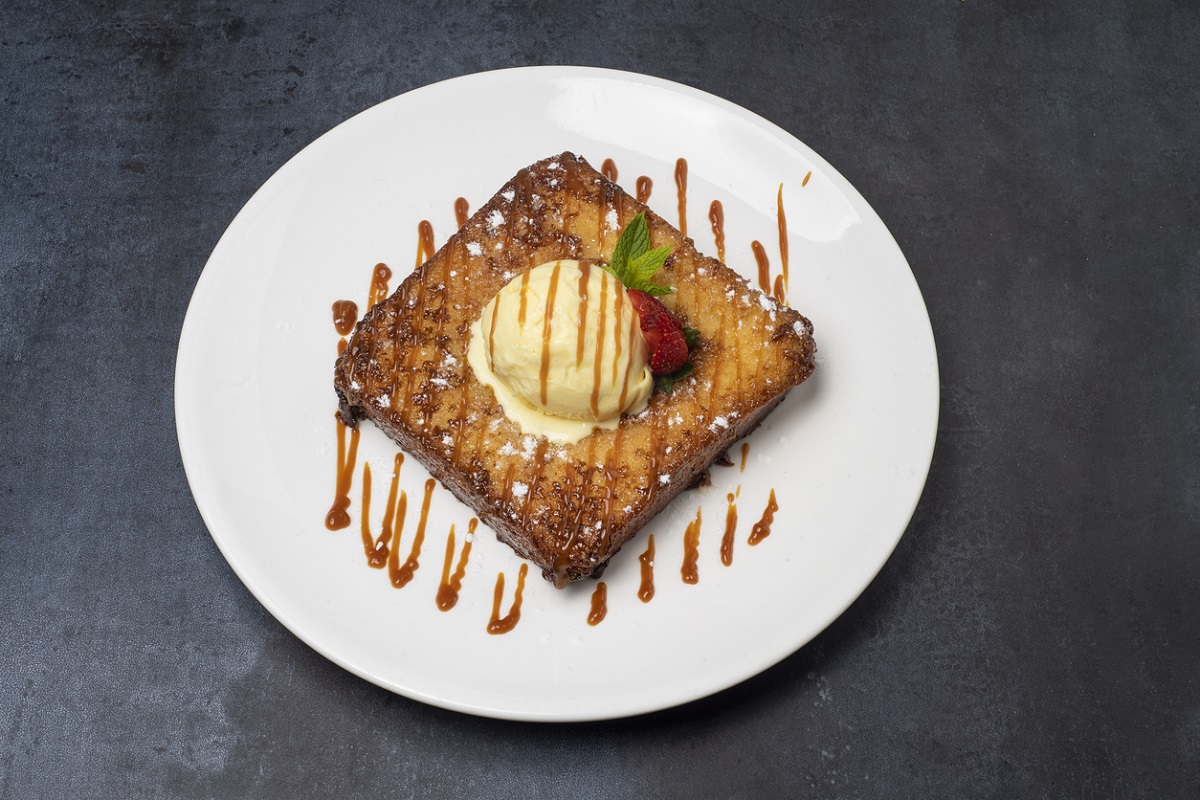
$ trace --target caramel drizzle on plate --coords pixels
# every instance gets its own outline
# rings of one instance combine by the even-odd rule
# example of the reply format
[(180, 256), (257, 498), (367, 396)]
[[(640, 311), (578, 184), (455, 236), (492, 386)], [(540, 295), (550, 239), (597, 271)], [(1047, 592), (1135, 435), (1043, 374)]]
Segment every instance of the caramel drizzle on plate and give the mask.
[(682, 236), (687, 237), (687, 221), (686, 217), (687, 205), (687, 192), (688, 164), (685, 158), (679, 158), (676, 162), (674, 176), (677, 189), (677, 199), (679, 219), (679, 229)]
[(469, 205), (467, 200), (463, 197), (458, 197), (455, 201), (454, 206), (455, 216), (457, 225), (460, 229), (466, 223), (469, 217)]
[(649, 603), (655, 594), (654, 577), (655, 551), (654, 536), (652, 532), (648, 537), (648, 547), (638, 558), (640, 565), (640, 583), (638, 591), (638, 598), (644, 603)]
[(336, 331), (340, 336), (345, 337), (351, 333), (357, 321), (358, 315), (357, 304), (349, 300), (337, 300), (332, 305), (333, 323)]
[(768, 503), (761, 518), (753, 527), (747, 543), (753, 546), (758, 544), (770, 535), (775, 512), (778, 511), (779, 507), (776, 501), (775, 491), (773, 487), (770, 492)]
[(399, 480), (404, 457), (404, 453), (396, 453), (394, 460), (394, 466), (379, 538), (373, 538), (369, 530), (368, 515), (370, 492), (370, 473), (364, 463), (364, 491), (362, 536), (364, 550), (370, 567), (380, 569), (386, 566), (390, 551), (390, 545), (393, 535), (393, 524), (397, 511), (400, 510), (400, 524), (402, 528), (404, 511), (400, 509), (398, 501)]
[(616, 183), (618, 178), (618, 172), (614, 161), (610, 158), (604, 160), (601, 169), (601, 173), (611, 182)]
[(392, 275), (392, 271), (386, 264), (381, 262), (374, 267), (368, 297), (367, 308), (372, 307), (388, 296), (389, 282)]
[(777, 220), (781, 268), (781, 275), (775, 280), (774, 293), (775, 299), (781, 303), (787, 303), (787, 291), (790, 285), (789, 272), (787, 223), (783, 197), (783, 183), (780, 183), (777, 195)]
[(681, 570), (682, 582), (695, 585), (699, 579), (698, 567), (699, 549), (699, 543), (701, 528), (701, 507), (698, 507), (696, 517), (687, 527), (684, 539), (684, 558)]
[(604, 619), (607, 613), (607, 588), (605, 582), (601, 581), (597, 583), (592, 595), (591, 600), (589, 613), (587, 617), (587, 624), (590, 626), (596, 626)]
[(737, 497), (740, 493), (740, 484), (736, 493), (727, 493), (727, 499), (728, 505), (726, 519), (725, 531), (721, 542), (720, 553), (722, 563), (727, 567), (732, 565), (733, 559), (734, 542), (738, 518), (736, 502)]
[[(393, 586), (397, 588), (402, 588), (410, 582), (419, 566), (419, 558), (425, 533), (432, 494), (437, 481), (431, 478), (426, 480), (423, 501), (418, 524), (408, 558), (403, 565), (396, 566), (398, 559), (394, 554), (389, 560), (389, 577)], [(393, 553), (398, 553), (399, 547), (399, 535), (397, 537)]]
[(769, 295), (771, 291), (770, 265), (769, 260), (764, 247), (757, 239), (751, 242), (751, 248), (757, 264), (757, 276), (759, 288), (765, 293)]
[(447, 541), (446, 551), (441, 581), (436, 597), (436, 606), (443, 612), (449, 611), (457, 604), (476, 529), (478, 522), (478, 518), (471, 518), (468, 525), (468, 530), (458, 562), (452, 576), (450, 571), (455, 549), (455, 525), (451, 525)]
[(500, 609), (503, 598), (505, 581), (503, 572), (498, 573), (494, 594), (492, 614), (486, 629), (489, 634), (498, 635), (510, 632), (519, 623), (523, 592), (529, 564), (522, 562), (519, 569), (516, 589), (513, 602), (507, 615), (500, 617)]
[(418, 224), (418, 246), (417, 248), (414, 269), (418, 268), (434, 255), (435, 251), (435, 239), (432, 224), (427, 220), (421, 220)]
[(741, 466), (740, 471), (743, 473), (746, 467), (747, 459), (750, 450), (750, 442), (743, 442), (741, 445)]
[(350, 440), (348, 450), (346, 440), (347, 426), (343, 424), (337, 411), (334, 415), (337, 432), (337, 459), (335, 489), (335, 498), (325, 520), (325, 527), (331, 531), (344, 529), (349, 526), (351, 521), (348, 511), (351, 502), (349, 496), (354, 474), (360, 432), (358, 428), (350, 429)]
[(653, 182), (648, 176), (639, 176), (636, 182), (636, 199), (643, 204), (648, 202), (652, 192)]
[(725, 264), (725, 209), (721, 204), (721, 200), (713, 200), (708, 209), (708, 222), (712, 226), (713, 240), (717, 246), (717, 261)]

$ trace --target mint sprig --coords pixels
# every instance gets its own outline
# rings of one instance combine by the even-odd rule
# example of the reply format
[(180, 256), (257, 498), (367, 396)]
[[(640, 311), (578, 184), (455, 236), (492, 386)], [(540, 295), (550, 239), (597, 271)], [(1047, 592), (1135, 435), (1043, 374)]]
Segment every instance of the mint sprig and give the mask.
[(643, 211), (627, 224), (618, 238), (611, 261), (602, 267), (619, 280), (627, 289), (643, 291), (652, 296), (661, 296), (674, 292), (670, 287), (654, 283), (650, 280), (662, 267), (673, 248), (668, 246), (651, 249), (648, 228)]

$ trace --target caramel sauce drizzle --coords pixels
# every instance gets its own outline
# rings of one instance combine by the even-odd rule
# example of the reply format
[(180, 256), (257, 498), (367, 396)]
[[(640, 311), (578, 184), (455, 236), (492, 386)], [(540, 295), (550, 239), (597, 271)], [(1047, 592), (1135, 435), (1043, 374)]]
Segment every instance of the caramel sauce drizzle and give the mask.
[(778, 190), (777, 199), (777, 218), (781, 267), (781, 276), (776, 277), (774, 295), (780, 303), (786, 303), (787, 291), (790, 285), (787, 223), (783, 199), (783, 184), (781, 183)]
[(500, 608), (504, 592), (504, 575), (501, 571), (498, 575), (494, 595), (493, 606), (491, 618), (487, 626), (487, 633), (494, 635), (509, 633), (519, 623), (523, 592), (528, 567), (527, 563), (523, 562), (519, 567), (517, 586), (513, 602), (508, 614), (501, 619), (500, 614)]
[(434, 234), (433, 228), (431, 224), (428, 220), (421, 220), (418, 224), (418, 245), (414, 269), (418, 268), (428, 260), (435, 253)]
[(499, 316), (499, 307), (502, 294), (498, 292), (495, 296), (493, 303), (492, 316), (491, 322), (489, 328), (488, 349), (489, 357), (489, 365), (490, 363), (490, 355), (494, 350), (494, 337)]
[(374, 268), (368, 298), (368, 308), (372, 307), (388, 296), (389, 281), (393, 273), (385, 263), (378, 263)]
[(786, 304), (787, 300), (786, 282), (784, 276), (781, 274), (775, 277), (772, 295), (779, 303)]
[(468, 525), (468, 530), (458, 562), (452, 576), (450, 571), (455, 549), (455, 526), (451, 525), (448, 538), (441, 582), (436, 597), (436, 603), (439, 610), (445, 612), (450, 610), (457, 604), (462, 583), (471, 550), (473, 538), (478, 524), (478, 518), (472, 518)]
[(686, 220), (687, 200), (687, 185), (688, 165), (685, 158), (679, 158), (676, 163), (675, 172), (675, 181), (677, 188), (679, 221), (679, 229), (681, 234), (685, 237), (687, 236), (687, 224)]
[(591, 411), (594, 419), (599, 419), (598, 404), (601, 382), (601, 364), (604, 347), (607, 319), (608, 272), (601, 272), (601, 283), (600, 308), (595, 360), (594, 364), (593, 387), (590, 402)]
[(746, 467), (747, 459), (750, 450), (750, 446), (749, 442), (743, 442), (741, 445), (741, 466), (740, 471), (743, 473)]
[(463, 197), (458, 197), (455, 201), (454, 206), (455, 216), (457, 225), (460, 229), (466, 222), (469, 215), (469, 205), (467, 200)]
[(612, 329), (613, 331), (614, 353), (613, 359), (611, 384), (615, 386), (622, 353), (622, 331), (619, 323), (621, 311), (625, 297), (625, 292), (618, 286), (614, 286), (614, 317)]
[(351, 521), (348, 511), (350, 504), (349, 492), (351, 488), (354, 474), (360, 432), (358, 428), (350, 429), (350, 443), (347, 451), (346, 438), (347, 427), (343, 424), (336, 411), (334, 415), (337, 432), (338, 449), (335, 488), (335, 498), (325, 520), (325, 527), (331, 531), (344, 529), (349, 526)]
[(587, 619), (588, 626), (596, 626), (604, 619), (607, 613), (607, 588), (604, 582), (600, 580), (597, 584), (591, 598), (590, 610)]
[(779, 509), (777, 503), (774, 489), (772, 488), (770, 492), (768, 503), (760, 520), (753, 527), (748, 542), (752, 546), (758, 544), (770, 535), (775, 512)]
[(682, 582), (689, 584), (697, 584), (699, 579), (698, 569), (699, 545), (701, 526), (701, 508), (698, 506), (696, 518), (688, 524), (684, 539), (684, 558), (681, 570)]
[(557, 289), (561, 267), (561, 262), (556, 262), (551, 275), (550, 285), (547, 294), (545, 305), (542, 338), (542, 347), (540, 367), (540, 398), (543, 405), (547, 403), (548, 382), (550, 363), (550, 349), (552, 325)]
[[(410, 582), (415, 572), (419, 567), (419, 558), (425, 533), (432, 494), (437, 481), (431, 478), (425, 482), (424, 496), (418, 524), (409, 556), (403, 565), (396, 568), (395, 564), (398, 558), (394, 556), (389, 559), (389, 575), (392, 585), (396, 588), (402, 588)], [(396, 546), (393, 551), (398, 553), (399, 537), (397, 535)]]
[(646, 203), (650, 198), (650, 192), (654, 191), (654, 182), (644, 175), (640, 175), (637, 180), (637, 198), (639, 203)]
[(617, 183), (618, 173), (615, 162), (610, 158), (604, 160), (601, 169), (602, 173), (610, 182)]
[(647, 548), (639, 557), (641, 578), (637, 596), (644, 603), (649, 603), (655, 594), (654, 577), (654, 569), (655, 547), (653, 534), (649, 534)]
[(759, 287), (764, 293), (771, 294), (771, 289), (770, 266), (768, 258), (763, 245), (757, 239), (751, 242), (751, 246), (757, 265), (757, 274)]
[(709, 217), (712, 231), (714, 235), (718, 261), (724, 262), (725, 258), (725, 243), (723, 207), (719, 200), (713, 200), (710, 206)]
[(332, 306), (333, 322), (335, 329), (340, 336), (346, 336), (351, 333), (357, 320), (358, 314), (357, 305), (351, 300), (339, 300), (334, 302)]
[[(387, 502), (385, 506), (381, 532), (377, 539), (372, 539), (366, 523), (368, 516), (366, 499), (363, 508), (363, 546), (370, 567), (380, 569), (386, 566), (390, 552), (390, 544), (393, 533), (393, 522), (398, 505), (397, 500), (401, 468), (404, 460), (404, 453), (397, 453), (394, 460), (394, 465)], [(364, 484), (369, 483), (369, 473), (364, 478)], [(367, 498), (369, 500), (369, 490), (366, 490)], [(404, 521), (401, 516), (401, 526)]]
[[(728, 505), (724, 535), (721, 542), (720, 553), (722, 563), (727, 567), (732, 565), (733, 557), (734, 541), (738, 518), (736, 502), (737, 494), (730, 492), (727, 496)], [(737, 492), (740, 493), (740, 485)]]
[(579, 262), (580, 272), (580, 278), (578, 286), (578, 291), (580, 299), (577, 322), (578, 326), (576, 354), (576, 368), (580, 368), (584, 354), (585, 334), (585, 323), (587, 314), (588, 298), (588, 281), (590, 277), (591, 263), (585, 260)]
[[(519, 297), (518, 325), (523, 329), (526, 320), (527, 300), (527, 291), (530, 280), (530, 272), (526, 271), (522, 276)], [(493, 323), (495, 319), (495, 311), (493, 311)]]
[(628, 338), (629, 344), (626, 365), (618, 407), (623, 411), (625, 408), (628, 397), (629, 382), (634, 363), (635, 349), (633, 345), (635, 336), (638, 334), (639, 322), (636, 313), (631, 316)]
[(370, 528), (369, 520), (370, 512), (370, 504), (372, 492), (370, 464), (364, 461), (363, 468), (362, 481), (361, 524), (361, 536), (365, 550), (369, 556), (373, 546), (373, 538)]
[(801, 185), (802, 187), (806, 186), (812, 175), (812, 171), (808, 171), (802, 181)]

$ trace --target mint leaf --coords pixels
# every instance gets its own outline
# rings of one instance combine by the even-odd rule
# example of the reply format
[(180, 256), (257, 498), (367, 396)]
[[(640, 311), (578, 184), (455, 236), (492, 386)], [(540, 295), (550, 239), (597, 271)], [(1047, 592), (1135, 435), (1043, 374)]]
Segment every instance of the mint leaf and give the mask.
[(668, 394), (672, 392), (674, 383), (690, 375), (694, 371), (694, 366), (690, 361), (683, 364), (679, 369), (672, 373), (665, 375), (655, 375), (654, 380), (655, 386), (658, 390)]
[(662, 267), (672, 250), (669, 245), (645, 252), (630, 262), (626, 270), (628, 278), (627, 285), (633, 288), (641, 288), (641, 284), (648, 284), (650, 280)]
[(660, 270), (672, 251), (671, 245), (650, 250), (648, 226), (643, 211), (629, 222), (622, 231), (615, 246), (610, 264), (601, 266), (619, 280), (628, 289), (644, 291), (652, 296), (660, 296), (673, 293), (670, 287), (652, 283), (650, 279)]
[(682, 331), (689, 349), (696, 346), (699, 343), (700, 337), (699, 331), (689, 327), (684, 327)]
[(655, 297), (664, 296), (673, 293), (672, 287), (650, 283), (646, 283), (637, 288), (649, 295)]
[(643, 211), (627, 224), (622, 231), (615, 246), (613, 255), (610, 263), (614, 274), (623, 280), (629, 264), (649, 250), (649, 232)]

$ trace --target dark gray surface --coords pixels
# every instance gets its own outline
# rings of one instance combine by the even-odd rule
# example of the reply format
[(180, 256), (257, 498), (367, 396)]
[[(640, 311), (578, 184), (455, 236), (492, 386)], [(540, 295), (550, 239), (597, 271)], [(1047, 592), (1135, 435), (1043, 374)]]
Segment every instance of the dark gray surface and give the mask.
[[(104, 4), (7, 3), (0, 19), (0, 405), (0, 798), (393, 796), (596, 797), (1197, 797), (1200, 783), (1200, 167), (1200, 11), (1175, 3), (838, 2), (799, 4), (604, 3), (568, 13), (555, 4), (472, 3), (469, 12), (429, 3), (267, 5), (237, 12), (204, 1), (165, 11), (148, 2)], [(291, 155), (336, 123), (379, 101), (433, 81), (493, 67), (575, 63), (642, 71), (704, 88), (766, 116), (824, 154), (874, 205), (905, 251), (926, 298), (939, 348), (943, 393), (941, 427), (928, 487), (900, 548), (861, 600), (814, 642), (767, 673), (716, 697), (649, 717), (604, 724), (542, 726), (475, 719), (397, 698), (342, 671), (293, 638), (246, 592), (209, 539), (189, 492), (175, 442), (172, 387), (175, 346), (191, 290), (211, 249), (242, 204)]]

